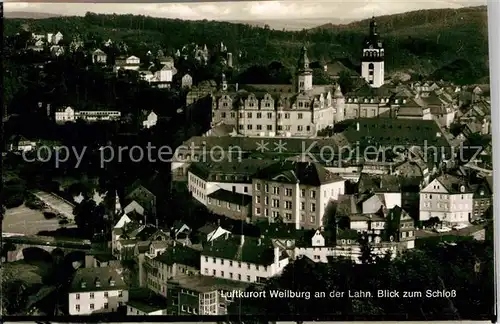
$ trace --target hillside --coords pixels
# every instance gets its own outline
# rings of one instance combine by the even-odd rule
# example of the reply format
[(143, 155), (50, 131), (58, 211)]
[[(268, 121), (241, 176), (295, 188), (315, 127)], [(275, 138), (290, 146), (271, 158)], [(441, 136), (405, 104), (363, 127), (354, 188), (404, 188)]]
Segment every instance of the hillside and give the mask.
[[(308, 43), (311, 60), (322, 58), (328, 61), (340, 58), (350, 60), (354, 65), (358, 65), (363, 41), (368, 29), (368, 20), (342, 25), (324, 25), (310, 30), (296, 31), (267, 30), (260, 27), (216, 21), (184, 21), (177, 19), (167, 19), (128, 15), (105, 15), (88, 13), (85, 17), (59, 17), (35, 20), (17, 19), (5, 19), (5, 35), (15, 34), (24, 23), (29, 23), (31, 31), (62, 31), (68, 36), (80, 34), (85, 38), (121, 40), (128, 43), (131, 50), (138, 54), (159, 48), (167, 49), (170, 53), (188, 43), (207, 44), (208, 48), (213, 48), (223, 41), (231, 52), (243, 54), (238, 63), (240, 67), (256, 64), (268, 64), (276, 59), (289, 68), (295, 66), (300, 47)], [(380, 32), (386, 44), (386, 69), (388, 73), (401, 72), (424, 75), (432, 75), (435, 71), (459, 83), (464, 76), (464, 71), (457, 71), (456, 62), (460, 62), (459, 66), (466, 66), (468, 71), (473, 71), (475, 75), (465, 75), (467, 82), (488, 76), (488, 56), (486, 7), (472, 7), (463, 9), (422, 10), (377, 18)]]

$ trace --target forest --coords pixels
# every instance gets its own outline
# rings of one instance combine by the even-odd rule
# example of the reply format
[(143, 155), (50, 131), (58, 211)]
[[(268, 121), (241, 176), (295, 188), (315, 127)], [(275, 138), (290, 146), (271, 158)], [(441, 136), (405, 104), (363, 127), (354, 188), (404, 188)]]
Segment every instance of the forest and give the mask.
[[(128, 44), (129, 52), (140, 57), (148, 51), (156, 52), (160, 49), (165, 50), (171, 55), (178, 49), (193, 42), (202, 46), (206, 43), (209, 49), (213, 51), (222, 41), (227, 47), (229, 52), (233, 52), (239, 68), (244, 69), (252, 65), (267, 65), (274, 61), (279, 61), (292, 70), (296, 63), (299, 50), (302, 46), (307, 45), (312, 60), (348, 60), (355, 66), (359, 65), (360, 56), (363, 40), (368, 30), (368, 20), (353, 23), (346, 25), (326, 25), (311, 29), (295, 32), (256, 27), (248, 25), (214, 21), (184, 21), (177, 19), (167, 19), (130, 15), (109, 15), (88, 13), (83, 17), (61, 17), (37, 20), (15, 19), (7, 19), (5, 23), (5, 35), (12, 35), (19, 32), (23, 25), (33, 32), (63, 31), (66, 42), (78, 34), (88, 44), (100, 44), (107, 39)], [(457, 9), (424, 10), (381, 17), (377, 18), (380, 33), (383, 38), (386, 49), (386, 69), (387, 73), (403, 72), (413, 75), (433, 76), (433, 78), (459, 82), (479, 83), (488, 81), (488, 52), (486, 6)]]

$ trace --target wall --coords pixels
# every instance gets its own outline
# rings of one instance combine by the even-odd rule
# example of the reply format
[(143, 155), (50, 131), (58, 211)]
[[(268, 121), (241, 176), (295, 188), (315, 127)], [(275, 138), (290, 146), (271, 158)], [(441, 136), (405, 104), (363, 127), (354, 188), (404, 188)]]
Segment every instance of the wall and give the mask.
[[(69, 293), (68, 297), (69, 301), (69, 315), (86, 315), (95, 313), (116, 312), (120, 304), (124, 305), (128, 300), (128, 290), (111, 290), (107, 292), (109, 297), (104, 297), (105, 291), (94, 291), (94, 298), (90, 298), (90, 292), (74, 293)], [(76, 309), (76, 305), (80, 305), (80, 310), (79, 313)], [(92, 311), (90, 308), (90, 304), (94, 304), (94, 308)], [(105, 308), (105, 303), (108, 303), (108, 308)], [(123, 294), (120, 298), (119, 296), (120, 291)], [(79, 300), (77, 298), (79, 294)]]

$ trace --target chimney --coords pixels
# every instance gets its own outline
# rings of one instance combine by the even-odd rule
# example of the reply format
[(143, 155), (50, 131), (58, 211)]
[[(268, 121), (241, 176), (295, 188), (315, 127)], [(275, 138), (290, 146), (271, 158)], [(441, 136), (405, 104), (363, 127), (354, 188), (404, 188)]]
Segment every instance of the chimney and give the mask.
[(175, 247), (177, 242), (175, 240), (173, 243), (174, 248)]
[(240, 238), (240, 245), (243, 246), (245, 241), (245, 239), (244, 235), (241, 235)]
[(239, 85), (237, 82), (235, 85), (235, 90), (237, 93), (239, 86)]
[(358, 121), (356, 124), (356, 129), (359, 133), (360, 129), (360, 125)]

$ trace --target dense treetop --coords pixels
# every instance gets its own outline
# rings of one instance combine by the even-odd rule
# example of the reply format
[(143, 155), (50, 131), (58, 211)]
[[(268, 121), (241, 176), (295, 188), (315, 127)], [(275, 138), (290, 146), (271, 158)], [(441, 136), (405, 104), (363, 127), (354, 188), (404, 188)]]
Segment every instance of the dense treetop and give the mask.
[[(8, 19), (5, 24), (6, 35), (12, 35), (19, 31), (22, 25), (28, 23), (30, 30), (36, 32), (51, 32), (62, 31), (66, 40), (78, 34), (86, 40), (92, 39), (98, 43), (104, 40), (123, 41), (129, 45), (131, 54), (162, 49), (171, 55), (178, 49), (189, 43), (207, 44), (209, 49), (214, 49), (222, 41), (234, 55), (240, 67), (257, 64), (268, 64), (273, 61), (281, 61), (287, 67), (295, 66), (300, 46), (307, 44), (311, 58), (329, 61), (336, 59), (348, 59), (355, 65), (359, 64), (362, 41), (368, 30), (368, 21), (366, 20), (345, 25), (325, 25), (314, 29), (295, 32), (276, 30), (226, 22), (206, 21), (185, 21), (177, 19), (167, 19), (130, 15), (107, 15), (88, 13), (83, 17), (60, 17), (36, 20), (16, 19)], [(399, 71), (429, 75), (436, 71), (435, 78), (449, 79), (466, 77), (470, 80), (479, 82), (487, 80), (488, 72), (487, 17), (485, 6), (458, 9), (423, 10), (377, 18), (380, 33), (384, 40), (386, 48), (386, 69), (389, 73)], [(238, 59), (236, 54), (241, 51), (242, 55)]]

